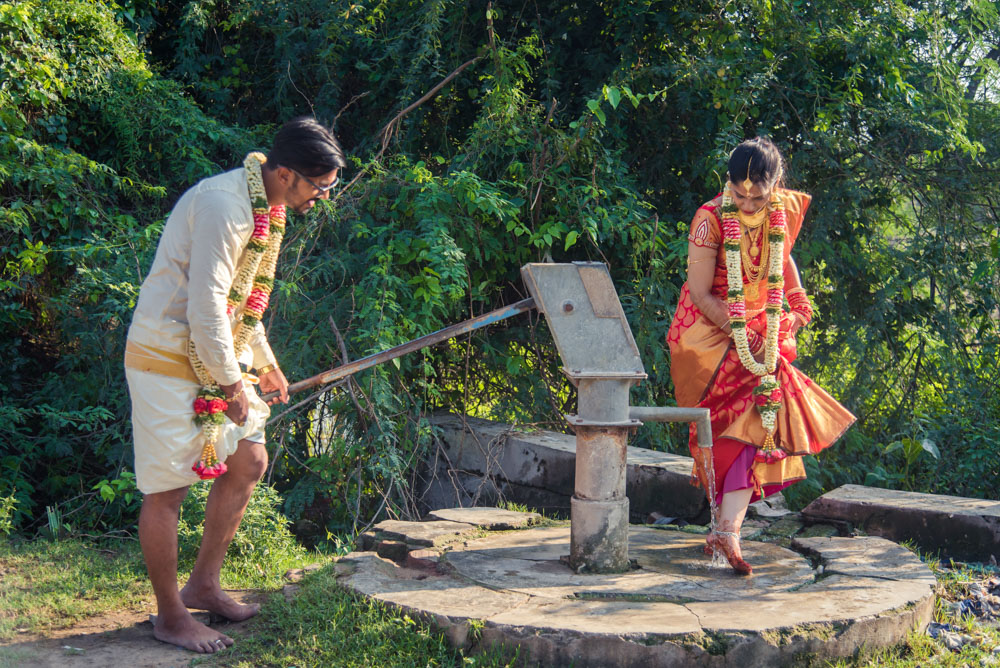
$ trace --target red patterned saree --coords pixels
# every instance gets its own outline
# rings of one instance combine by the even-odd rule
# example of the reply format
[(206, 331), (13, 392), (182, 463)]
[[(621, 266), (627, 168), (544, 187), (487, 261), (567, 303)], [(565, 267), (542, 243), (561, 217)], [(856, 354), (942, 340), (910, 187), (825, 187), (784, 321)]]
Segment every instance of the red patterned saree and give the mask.
[[(806, 476), (802, 455), (817, 453), (833, 444), (855, 420), (854, 416), (827, 393), (791, 364), (796, 358), (796, 339), (790, 334), (791, 314), (783, 313), (779, 335), (780, 353), (776, 372), (783, 394), (774, 441), (789, 456), (770, 464), (754, 461), (754, 453), (764, 442), (766, 433), (754, 405), (752, 391), (759, 379), (742, 365), (731, 338), (705, 316), (691, 300), (686, 282), (682, 288), (677, 309), (667, 336), (671, 357), (671, 373), (678, 405), (708, 408), (711, 415), (714, 469), (718, 501), (724, 492), (750, 487), (754, 489), (753, 500), (773, 493)], [(717, 249), (712, 294), (725, 302), (727, 290), (727, 272), (720, 223), (721, 196), (701, 207), (712, 215), (695, 218), (689, 238), (693, 244)], [(808, 194), (787, 190), (778, 190), (786, 206), (787, 222), (784, 255), (786, 266), (810, 201)], [(766, 330), (764, 308), (766, 300), (766, 276), (762, 276), (756, 300), (747, 299), (747, 327), (764, 337)], [(707, 491), (706, 476), (697, 452), (696, 427), (691, 424), (689, 446), (695, 459), (694, 477)]]

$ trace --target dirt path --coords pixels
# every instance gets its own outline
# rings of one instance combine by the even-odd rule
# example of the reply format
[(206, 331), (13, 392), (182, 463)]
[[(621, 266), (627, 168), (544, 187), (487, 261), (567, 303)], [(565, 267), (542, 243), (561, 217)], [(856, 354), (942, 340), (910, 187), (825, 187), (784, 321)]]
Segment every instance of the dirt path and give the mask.
[[(147, 613), (130, 611), (90, 618), (73, 627), (53, 631), (42, 636), (24, 637), (0, 645), (0, 668), (84, 668), (88, 667), (101, 668), (180, 668), (189, 666), (191, 660), (199, 655), (183, 649), (157, 641), (153, 636), (151, 623)], [(268, 595), (259, 592), (228, 590), (231, 596), (241, 603), (259, 601)], [(211, 626), (229, 635), (242, 633), (249, 621), (234, 623), (215, 623)], [(207, 613), (195, 612), (195, 617), (204, 623), (209, 622)]]

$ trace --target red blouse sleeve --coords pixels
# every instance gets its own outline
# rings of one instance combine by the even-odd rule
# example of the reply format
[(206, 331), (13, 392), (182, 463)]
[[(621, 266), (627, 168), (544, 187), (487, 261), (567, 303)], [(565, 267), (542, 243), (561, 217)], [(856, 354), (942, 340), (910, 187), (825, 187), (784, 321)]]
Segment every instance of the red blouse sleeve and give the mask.
[(703, 246), (715, 249), (719, 248), (721, 241), (721, 230), (718, 215), (718, 207), (709, 202), (708, 204), (700, 206), (693, 219), (688, 237), (689, 241), (699, 247)]

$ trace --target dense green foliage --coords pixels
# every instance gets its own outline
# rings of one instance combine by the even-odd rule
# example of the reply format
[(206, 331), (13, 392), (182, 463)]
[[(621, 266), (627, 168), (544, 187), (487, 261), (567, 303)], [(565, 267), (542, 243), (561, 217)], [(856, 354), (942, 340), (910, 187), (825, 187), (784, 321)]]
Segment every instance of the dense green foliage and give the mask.
[[(798, 0), (552, 3), (415, 1), (245, 0), (25, 0), (0, 3), (0, 396), (0, 495), (17, 498), (13, 519), (23, 530), (41, 527), (46, 506), (62, 503), (62, 519), (76, 526), (114, 527), (135, 517), (119, 473), (129, 467), (128, 401), (120, 362), (131, 309), (166, 214), (177, 196), (200, 177), (236, 165), (248, 148), (265, 146), (276, 123), (307, 112), (334, 126), (354, 160), (348, 186), (312, 216), (293, 219), (266, 325), (286, 374), (298, 379), (339, 363), (343, 353), (356, 358), (522, 297), (518, 268), (528, 261), (586, 259), (608, 262), (650, 375), (632, 403), (670, 404), (669, 361), (663, 341), (684, 275), (685, 229), (696, 206), (717, 193), (727, 151), (744, 137), (768, 133), (787, 151), (790, 184), (815, 196), (796, 256), (819, 316), (800, 340), (800, 366), (862, 418), (842, 442), (810, 465), (811, 480), (793, 488), (800, 499), (847, 481), (996, 497), (1000, 410), (997, 394), (998, 213), (1000, 2), (804, 2)], [(361, 375), (350, 391), (330, 391), (276, 421), (270, 434), (275, 462), (268, 479), (285, 495), (288, 514), (317, 536), (354, 529), (382, 511), (411, 512), (414, 462), (433, 437), (422, 415), (440, 408), (523, 422), (554, 421), (573, 404), (544, 327), (524, 318)], [(682, 450), (686, 443), (678, 429), (644, 428), (637, 444)]]

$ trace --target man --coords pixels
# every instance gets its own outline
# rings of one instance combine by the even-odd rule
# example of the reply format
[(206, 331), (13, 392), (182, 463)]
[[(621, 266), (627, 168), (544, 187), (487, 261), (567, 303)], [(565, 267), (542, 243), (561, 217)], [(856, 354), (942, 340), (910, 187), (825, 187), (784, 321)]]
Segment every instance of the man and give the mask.
[[(301, 117), (288, 122), (279, 131), (258, 176), (246, 168), (233, 170), (201, 181), (182, 195), (166, 222), (149, 275), (141, 288), (126, 347), (126, 373), (131, 397), (137, 484), (144, 496), (139, 521), (139, 537), (158, 606), (154, 637), (200, 653), (211, 653), (234, 644), (231, 638), (195, 620), (187, 608), (206, 610), (236, 622), (256, 615), (260, 606), (240, 605), (220, 589), (221, 564), (255, 487), (268, 466), (263, 432), (269, 410), (242, 372), (240, 361), (257, 372), (262, 392), (277, 391), (286, 404), (288, 385), (258, 321), (250, 337), (250, 354), (238, 361), (232, 334), (247, 301), (228, 316), (227, 299), (255, 228), (247, 178), (262, 180), (268, 207), (285, 206), (303, 214), (320, 199), (326, 199), (346, 164), (340, 146), (331, 133), (312, 118)], [(188, 358), (188, 340), (193, 342), (198, 358), (225, 395), (229, 407), (214, 448), (229, 470), (214, 482), (206, 505), (203, 539), (194, 569), (183, 590), (177, 591), (177, 532), (179, 509), (190, 485), (200, 477), (192, 470), (204, 443), (192, 406), (201, 388)]]

